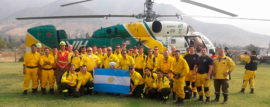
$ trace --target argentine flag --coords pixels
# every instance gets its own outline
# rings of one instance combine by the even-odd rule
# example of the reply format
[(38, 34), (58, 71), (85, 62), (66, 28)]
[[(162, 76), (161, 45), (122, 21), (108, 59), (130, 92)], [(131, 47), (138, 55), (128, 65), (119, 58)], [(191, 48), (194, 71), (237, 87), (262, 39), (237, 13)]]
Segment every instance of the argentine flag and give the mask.
[(94, 91), (98, 92), (115, 93), (125, 94), (129, 94), (130, 90), (130, 74), (127, 70), (123, 70), (117, 69), (119, 70), (113, 69), (95, 69), (94, 74)]

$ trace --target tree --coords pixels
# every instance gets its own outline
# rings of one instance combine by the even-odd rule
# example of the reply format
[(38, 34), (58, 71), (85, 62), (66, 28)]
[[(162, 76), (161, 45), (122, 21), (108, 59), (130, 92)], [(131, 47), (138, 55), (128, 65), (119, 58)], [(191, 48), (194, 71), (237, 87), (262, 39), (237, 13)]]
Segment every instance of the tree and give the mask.
[(251, 44), (247, 46), (246, 45), (244, 49), (248, 50), (249, 51), (254, 51), (259, 52), (260, 48), (252, 44)]
[(5, 49), (7, 46), (7, 44), (5, 40), (4, 39), (3, 40), (1, 36), (0, 39), (0, 49)]

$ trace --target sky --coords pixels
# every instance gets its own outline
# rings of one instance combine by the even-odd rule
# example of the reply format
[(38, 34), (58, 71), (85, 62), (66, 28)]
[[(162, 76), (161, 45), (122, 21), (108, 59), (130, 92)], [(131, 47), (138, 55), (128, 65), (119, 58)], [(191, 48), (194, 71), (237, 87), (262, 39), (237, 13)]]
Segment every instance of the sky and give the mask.
[[(270, 8), (269, 3), (270, 5), (270, 0), (192, 0), (194, 1), (202, 3), (222, 9), (238, 15), (238, 17), (248, 18), (269, 19), (270, 19), (270, 11), (269, 13)], [(270, 32), (269, 28), (270, 24), (270, 21), (254, 21), (242, 20), (222, 19), (204, 18), (200, 18), (192, 17), (198, 20), (210, 23), (230, 24), (249, 31), (261, 34), (265, 34), (270, 36)], [(195, 15), (210, 16), (229, 17), (227, 16), (219, 13), (206, 9), (189, 4), (181, 2), (178, 2), (181, 0), (155, 0), (156, 3), (159, 3), (170, 4), (174, 6), (180, 10), (188, 15)]]

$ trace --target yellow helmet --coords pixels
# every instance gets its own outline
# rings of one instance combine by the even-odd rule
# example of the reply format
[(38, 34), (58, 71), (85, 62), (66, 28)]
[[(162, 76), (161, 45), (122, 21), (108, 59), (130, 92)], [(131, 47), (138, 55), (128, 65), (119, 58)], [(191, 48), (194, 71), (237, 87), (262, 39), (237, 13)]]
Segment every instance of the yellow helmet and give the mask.
[(65, 46), (67, 44), (63, 41), (61, 41), (60, 44), (60, 46), (63, 45)]
[(36, 46), (38, 48), (42, 48), (42, 47), (41, 43), (37, 43)]

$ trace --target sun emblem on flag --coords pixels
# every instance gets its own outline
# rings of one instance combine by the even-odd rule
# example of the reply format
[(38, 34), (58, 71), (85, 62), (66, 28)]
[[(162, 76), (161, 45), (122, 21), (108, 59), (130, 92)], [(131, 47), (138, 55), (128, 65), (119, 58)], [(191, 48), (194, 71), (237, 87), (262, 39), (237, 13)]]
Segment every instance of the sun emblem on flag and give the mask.
[(111, 77), (109, 79), (108, 77), (108, 82), (111, 83), (115, 80), (113, 79), (115, 78)]

